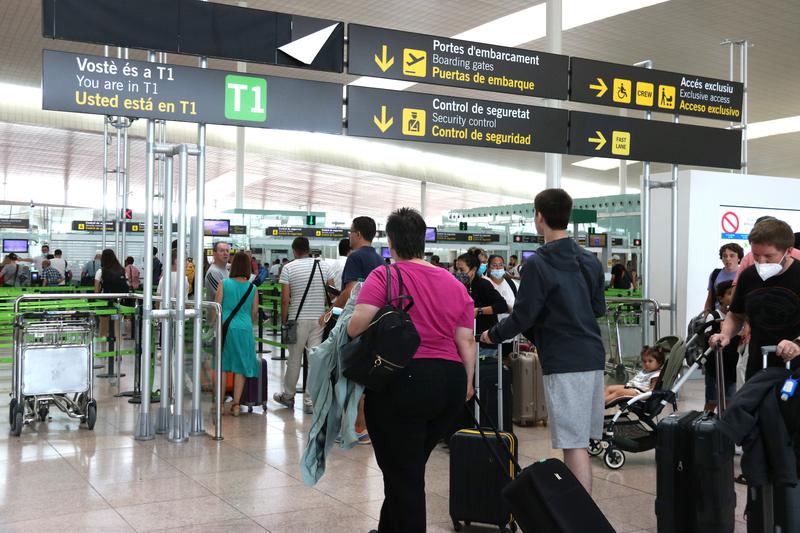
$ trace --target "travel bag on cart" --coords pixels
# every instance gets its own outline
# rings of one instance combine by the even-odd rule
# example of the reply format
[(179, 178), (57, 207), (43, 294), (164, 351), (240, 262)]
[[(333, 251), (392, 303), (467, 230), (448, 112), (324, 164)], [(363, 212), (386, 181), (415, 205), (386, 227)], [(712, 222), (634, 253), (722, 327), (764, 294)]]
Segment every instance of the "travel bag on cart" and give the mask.
[[(691, 411), (672, 414), (659, 422), (656, 434), (657, 492), (655, 508), (659, 533), (731, 533), (734, 529), (736, 498), (734, 487), (734, 444), (722, 431), (718, 417), (712, 413)], [(725, 398), (720, 396), (724, 390), (724, 375), (721, 349), (716, 349), (715, 354), (718, 370), (717, 379), (718, 408), (722, 412), (725, 407)]]
[(511, 356), (511, 367), (513, 398), (512, 421), (521, 426), (529, 426), (541, 422), (547, 423), (547, 411), (544, 393), (542, 369), (537, 352), (525, 352), (515, 351)]
[(268, 398), (268, 369), (267, 360), (259, 356), (261, 365), (260, 368), (259, 376), (246, 379), (243, 392), (240, 401), (240, 405), (249, 407), (248, 411), (252, 412), (254, 406), (261, 406), (266, 413)]
[[(767, 484), (763, 486), (748, 486), (747, 493), (747, 505), (745, 513), (748, 533), (779, 533), (800, 532), (800, 484), (793, 486)], [(787, 425), (787, 430), (795, 442), (795, 450), (800, 450), (800, 444), (797, 440), (800, 436), (798, 432), (798, 421), (800, 421), (800, 393), (795, 392), (792, 396), (778, 402), (782, 416)], [(775, 351), (776, 346), (763, 346), (762, 351), (763, 368), (767, 368), (767, 356)], [(780, 398), (781, 390), (776, 390), (775, 394)], [(786, 368), (791, 368), (788, 362)]]
[(503, 490), (503, 497), (511, 506), (513, 516), (522, 533), (611, 533), (615, 531), (589, 494), (565, 464), (558, 459), (547, 459), (528, 466), (511, 482)]
[[(503, 423), (498, 431), (492, 418), (481, 405), (490, 395), (498, 396), (497, 389), (486, 391), (481, 388), (476, 391), (476, 397), (484, 398), (475, 402), (477, 416), (469, 415), (473, 428), (459, 430), (450, 439), (450, 485), (449, 512), (456, 530), (460, 530), (462, 522), (497, 525), (502, 531), (508, 531), (512, 520), (509, 504), (502, 499), (502, 489), (515, 477), (517, 458), (517, 437), (512, 433), (503, 431)], [(488, 370), (487, 366), (478, 364), (476, 370), (476, 382), (483, 383), (480, 375)], [(494, 363), (498, 377), (502, 372), (502, 362), (500, 358)], [(501, 410), (503, 406), (502, 400), (496, 400)], [(465, 410), (468, 414), (472, 412), (468, 406)], [(485, 430), (480, 427), (487, 426), (491, 428)]]

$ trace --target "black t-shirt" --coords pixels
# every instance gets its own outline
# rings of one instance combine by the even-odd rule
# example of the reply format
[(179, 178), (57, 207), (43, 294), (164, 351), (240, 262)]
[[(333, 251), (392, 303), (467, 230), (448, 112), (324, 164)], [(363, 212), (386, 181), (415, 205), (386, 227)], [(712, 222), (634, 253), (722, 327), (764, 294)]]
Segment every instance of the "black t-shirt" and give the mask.
[(622, 264), (617, 264), (612, 267), (611, 272), (613, 279), (613, 288), (618, 289), (630, 289), (632, 285), (632, 278), (625, 268)]
[[(746, 314), (751, 328), (751, 340), (749, 346), (749, 357), (747, 371), (748, 378), (762, 367), (761, 346), (778, 345), (781, 340), (792, 340), (800, 336), (800, 263), (794, 259), (788, 269), (783, 273), (763, 281), (759, 276), (755, 266), (748, 267), (740, 275), (730, 308), (730, 312)], [(773, 353), (768, 358), (768, 366), (783, 366), (784, 362)]]
[(350, 253), (345, 264), (342, 275), (342, 287), (344, 287), (349, 283), (361, 279), (365, 280), (374, 269), (385, 264), (384, 259), (370, 246), (365, 246)]

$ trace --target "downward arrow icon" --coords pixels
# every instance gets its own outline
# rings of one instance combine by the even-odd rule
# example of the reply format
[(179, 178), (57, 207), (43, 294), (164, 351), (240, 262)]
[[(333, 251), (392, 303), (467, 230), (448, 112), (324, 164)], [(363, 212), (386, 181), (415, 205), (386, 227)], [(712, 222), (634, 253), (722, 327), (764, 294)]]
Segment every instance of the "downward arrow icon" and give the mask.
[(394, 58), (393, 56), (387, 59), (388, 49), (387, 45), (382, 45), (382, 56), (380, 57), (376, 54), (374, 55), (374, 59), (379, 68), (385, 73), (394, 63)]
[(388, 121), (386, 116), (387, 112), (386, 106), (381, 106), (381, 115), (380, 120), (377, 116), (373, 115), (373, 119), (375, 124), (382, 133), (385, 133), (393, 124), (393, 118), (389, 116)]

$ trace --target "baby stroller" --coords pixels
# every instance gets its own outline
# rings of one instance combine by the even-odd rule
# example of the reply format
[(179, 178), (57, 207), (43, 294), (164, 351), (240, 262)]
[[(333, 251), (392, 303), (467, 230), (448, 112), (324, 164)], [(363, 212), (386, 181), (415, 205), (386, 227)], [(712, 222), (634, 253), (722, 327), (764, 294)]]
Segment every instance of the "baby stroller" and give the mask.
[(605, 415), (602, 440), (590, 440), (588, 451), (591, 456), (603, 455), (604, 462), (607, 467), (616, 470), (623, 466), (626, 458), (624, 452), (637, 453), (655, 448), (657, 419), (664, 407), (670, 403), (675, 411), (677, 407), (675, 396), (685, 380), (681, 380), (676, 387), (676, 381), (685, 358), (686, 346), (681, 338), (669, 336), (658, 340), (656, 344), (664, 347), (669, 350), (657, 382), (653, 390), (632, 398), (628, 397), (618, 398), (607, 405), (605, 409), (618, 408), (617, 412)]

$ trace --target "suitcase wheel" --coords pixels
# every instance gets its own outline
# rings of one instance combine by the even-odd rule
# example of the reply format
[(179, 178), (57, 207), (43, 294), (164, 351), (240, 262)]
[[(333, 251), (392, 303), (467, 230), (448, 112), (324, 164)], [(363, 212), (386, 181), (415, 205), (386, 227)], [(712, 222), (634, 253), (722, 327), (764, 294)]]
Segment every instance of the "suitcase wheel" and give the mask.
[(590, 456), (595, 457), (600, 455), (603, 451), (602, 442), (594, 439), (590, 439), (589, 446), (588, 444), (587, 450)]
[(626, 458), (624, 452), (615, 448), (609, 448), (606, 452), (604, 456), (604, 462), (607, 467), (613, 470), (620, 469), (624, 464)]
[(253, 411), (253, 407), (254, 406), (250, 405), (248, 407), (248, 413), (252, 413)]
[(266, 414), (268, 409), (268, 405), (266, 401), (262, 403), (262, 405), (263, 413)]
[(453, 520), (453, 527), (456, 532), (460, 532), (462, 529), (462, 524), (458, 521), (454, 519)]

